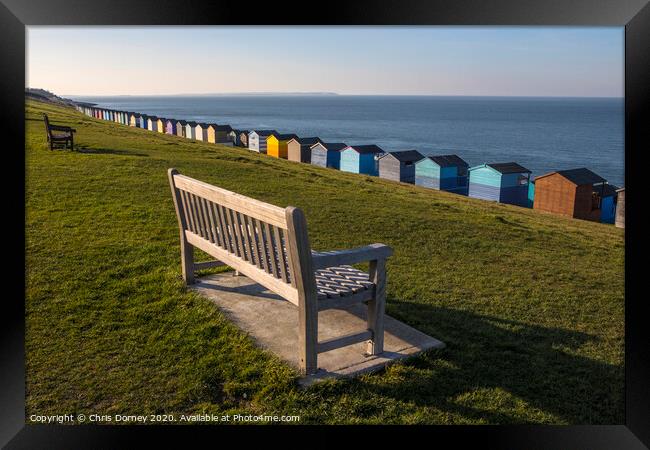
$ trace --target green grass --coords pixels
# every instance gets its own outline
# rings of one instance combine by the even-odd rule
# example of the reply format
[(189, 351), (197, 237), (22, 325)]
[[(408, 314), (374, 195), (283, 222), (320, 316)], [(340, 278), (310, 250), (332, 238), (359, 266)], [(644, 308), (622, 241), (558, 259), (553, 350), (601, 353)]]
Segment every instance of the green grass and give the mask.
[[(602, 424), (624, 423), (624, 233), (613, 226), (569, 219), (378, 179), (278, 160), (242, 149), (214, 146), (95, 120), (73, 111), (29, 101), (26, 110), (26, 277), (26, 330), (27, 418), (31, 414), (96, 413), (103, 414), (210, 413), (299, 414), (303, 423), (421, 423), (444, 424), (517, 423)], [(336, 249), (382, 241), (396, 250), (388, 265), (387, 313), (445, 342), (447, 346), (358, 379), (325, 382), (304, 390), (296, 385), (296, 372), (272, 355), (257, 348), (207, 300), (185, 289), (181, 281), (177, 224), (166, 173), (169, 166), (195, 178), (284, 207), (291, 204), (305, 210), (314, 249)], [(40, 113), (47, 111), (52, 122), (76, 127), (77, 151), (48, 151)]]

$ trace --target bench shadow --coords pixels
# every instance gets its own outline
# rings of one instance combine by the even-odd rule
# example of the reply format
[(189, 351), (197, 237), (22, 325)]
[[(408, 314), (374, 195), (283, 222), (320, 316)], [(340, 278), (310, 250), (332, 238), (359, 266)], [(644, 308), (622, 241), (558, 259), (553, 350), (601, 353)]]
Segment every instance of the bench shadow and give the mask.
[[(481, 407), (473, 407), (472, 393), (482, 390), (482, 395), (494, 395), (494, 402), (511, 402), (510, 408), (516, 410), (515, 402), (524, 402), (527, 408), (550, 414), (561, 423), (623, 424), (624, 420), (624, 368), (571, 353), (584, 345), (596, 341), (598, 337), (578, 331), (544, 327), (470, 312), (418, 303), (388, 299), (388, 314), (445, 343), (446, 349), (426, 352), (421, 356), (405, 361), (406, 369), (401, 371), (397, 381), (393, 377), (363, 386), (374, 394), (425, 407), (432, 407), (473, 420), (482, 420), (491, 423), (522, 423), (525, 419), (518, 415), (513, 416), (503, 413), (503, 409), (482, 400)], [(503, 398), (503, 391), (510, 395), (510, 399)]]
[[(389, 376), (375, 378), (370, 384), (355, 378), (343, 383), (341, 393), (356, 395), (360, 392), (367, 398), (391, 398), (401, 403), (411, 403), (420, 407), (436, 409), (468, 420), (499, 424), (534, 422), (536, 416), (558, 423), (581, 424), (624, 424), (624, 367), (575, 354), (578, 349), (598, 341), (598, 336), (579, 331), (540, 326), (528, 323), (423, 303), (405, 301), (388, 297), (387, 314), (417, 330), (443, 342), (447, 348), (429, 350), (418, 356), (402, 360), (400, 368)], [(213, 286), (197, 278), (197, 284), (207, 288), (236, 292), (258, 297), (285, 301), (257, 283), (236, 287)], [(403, 333), (395, 329), (394, 335), (404, 341), (416, 343), (418, 337), (407, 330)], [(366, 308), (341, 308), (365, 320)]]
[(98, 148), (78, 147), (75, 145), (74, 151), (78, 153), (89, 154), (111, 154), (125, 156), (148, 157), (150, 156), (145, 153), (140, 153), (132, 151), (126, 150), (109, 149), (103, 148)]

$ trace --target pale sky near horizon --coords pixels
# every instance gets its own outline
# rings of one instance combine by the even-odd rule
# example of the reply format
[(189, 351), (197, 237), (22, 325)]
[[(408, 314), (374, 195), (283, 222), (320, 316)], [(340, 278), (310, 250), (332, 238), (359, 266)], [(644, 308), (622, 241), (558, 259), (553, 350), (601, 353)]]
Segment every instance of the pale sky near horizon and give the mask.
[(31, 27), (27, 28), (26, 83), (29, 87), (47, 89), (58, 95), (144, 95), (267, 92), (332, 92), (343, 94), (543, 96), (571, 96), (622, 97), (624, 93), (624, 27), (618, 27), (233, 27)]

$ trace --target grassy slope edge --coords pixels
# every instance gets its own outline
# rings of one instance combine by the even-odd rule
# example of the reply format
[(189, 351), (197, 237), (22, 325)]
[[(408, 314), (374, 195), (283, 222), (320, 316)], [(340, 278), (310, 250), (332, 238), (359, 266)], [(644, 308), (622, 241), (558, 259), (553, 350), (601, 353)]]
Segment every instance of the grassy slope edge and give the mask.
[[(623, 422), (624, 250), (623, 231), (612, 226), (569, 219), (378, 179), (269, 158), (246, 150), (200, 143), (91, 119), (72, 110), (28, 100), (26, 108), (26, 327), (27, 415), (75, 413), (126, 414), (210, 412), (214, 413), (299, 414), (303, 423), (577, 423), (606, 424)], [(206, 299), (186, 291), (181, 283), (177, 226), (166, 176), (168, 166), (201, 180), (281, 206), (292, 205), (305, 209), (313, 248), (325, 250), (382, 242), (396, 249), (389, 263), (387, 313), (447, 343), (446, 350), (431, 352), (378, 373), (347, 381), (329, 381), (302, 391), (295, 385), (295, 372), (271, 355), (258, 349)], [(41, 114), (47, 111), (52, 122), (76, 127), (77, 152), (47, 150)]]

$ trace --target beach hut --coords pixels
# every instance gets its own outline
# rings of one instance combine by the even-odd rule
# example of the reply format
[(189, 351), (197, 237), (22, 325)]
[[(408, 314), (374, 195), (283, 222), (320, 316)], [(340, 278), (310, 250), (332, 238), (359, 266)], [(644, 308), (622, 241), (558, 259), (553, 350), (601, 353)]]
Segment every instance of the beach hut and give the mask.
[(535, 188), (535, 180), (531, 179), (529, 183), (528, 189), (527, 202), (527, 207), (532, 208), (533, 208), (534, 204)]
[(625, 228), (625, 188), (622, 188), (617, 191), (617, 201), (615, 219), (615, 226), (621, 228)]
[(425, 157), (416, 150), (405, 150), (401, 151), (389, 152), (379, 156), (377, 160), (378, 172), (379, 177), (395, 181), (414, 184), (415, 182), (415, 163), (423, 159)]
[(610, 184), (606, 184), (601, 188), (594, 186), (594, 195), (596, 196), (600, 195), (601, 199), (601, 207), (600, 222), (604, 223), (613, 224), (615, 223), (616, 210), (617, 206), (617, 192), (620, 187)]
[(150, 131), (156, 131), (157, 123), (158, 118), (155, 116), (149, 116), (147, 119), (147, 129)]
[(129, 125), (132, 127), (140, 127), (140, 114), (136, 113), (131, 113), (129, 117)]
[(367, 145), (349, 146), (341, 151), (340, 160), (340, 170), (348, 172), (377, 176), (377, 157), (385, 152), (379, 147), (373, 144), (374, 145)]
[(192, 121), (188, 121), (186, 125), (186, 138), (191, 139), (195, 139), (195, 129), (197, 125), (197, 123)]
[(458, 156), (454, 154), (442, 155), (429, 156), (415, 163), (415, 184), (424, 187), (467, 195), (468, 191), (468, 163)]
[(200, 122), (195, 124), (194, 131), (194, 139), (201, 141), (207, 141), (207, 131), (208, 125), (205, 123)]
[(548, 173), (535, 178), (535, 183), (533, 202), (533, 209), (585, 220), (600, 221), (602, 216), (613, 221), (613, 208), (612, 195), (615, 195), (615, 190), (608, 185), (605, 179), (586, 168), (576, 168), (578, 169), (562, 170)]
[(267, 147), (266, 151), (267, 155), (277, 158), (288, 159), (288, 150), (287, 145), (289, 140), (298, 138), (295, 134), (272, 134), (266, 137)]
[(298, 137), (290, 139), (287, 143), (287, 159), (293, 161), (307, 163), (311, 163), (311, 147), (316, 144), (321, 142), (320, 138), (316, 137)]
[(143, 129), (147, 129), (148, 117), (147, 115), (143, 114), (140, 115), (139, 123), (139, 127)]
[(470, 197), (527, 207), (528, 187), (531, 171), (520, 165), (514, 162), (506, 163), (493, 163), (476, 166), (469, 169), (469, 188), (468, 193)]
[(227, 139), (231, 142), (232, 142), (234, 146), (237, 146), (242, 147), (241, 134), (245, 131), (236, 129), (231, 129), (227, 134)]
[(177, 121), (174, 119), (167, 119), (165, 123), (165, 133), (171, 135), (175, 135), (177, 134), (176, 125)]
[(245, 148), (249, 148), (249, 141), (248, 139), (249, 131), (243, 130), (242, 131), (239, 135), (239, 141), (241, 146)]
[(317, 166), (333, 168), (338, 170), (340, 167), (340, 152), (344, 149), (348, 147), (348, 145), (344, 143), (329, 143), (319, 142), (310, 147), (311, 152), (310, 159), (310, 163)]
[(123, 112), (122, 115), (122, 124), (128, 126), (130, 125), (130, 112)]
[(157, 122), (156, 123), (156, 131), (160, 133), (165, 133), (166, 131), (166, 125), (167, 119), (163, 118), (158, 118)]
[(253, 151), (261, 153), (266, 153), (267, 137), (273, 134), (278, 134), (276, 130), (251, 130), (248, 135), (248, 148)]
[(228, 125), (209, 124), (207, 128), (207, 141), (211, 143), (230, 143), (232, 142), (227, 135), (232, 131), (232, 128)]
[(187, 122), (183, 120), (178, 120), (175, 125), (176, 127), (176, 132), (177, 136), (182, 137), (186, 137), (186, 128)]

